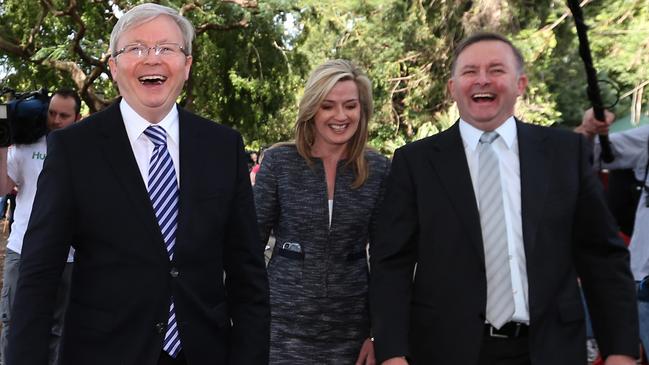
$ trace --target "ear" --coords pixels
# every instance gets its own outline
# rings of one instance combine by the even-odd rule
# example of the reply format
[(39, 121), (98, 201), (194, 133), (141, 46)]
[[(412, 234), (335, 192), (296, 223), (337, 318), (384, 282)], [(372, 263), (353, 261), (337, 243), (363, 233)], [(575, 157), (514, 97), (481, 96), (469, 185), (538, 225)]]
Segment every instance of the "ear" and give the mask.
[(117, 72), (117, 67), (115, 58), (114, 58), (111, 56), (108, 61), (109, 67), (113, 80), (115, 80)]
[(528, 83), (528, 79), (525, 73), (522, 74), (518, 76), (517, 85), (518, 96), (522, 96), (525, 92)]
[(185, 62), (185, 81), (187, 81), (190, 72), (193, 59), (192, 56), (187, 56)]
[(448, 79), (447, 84), (447, 91), (450, 96), (451, 94), (452, 99), (455, 100), (454, 89), (455, 91), (455, 85), (454, 80), (452, 77)]

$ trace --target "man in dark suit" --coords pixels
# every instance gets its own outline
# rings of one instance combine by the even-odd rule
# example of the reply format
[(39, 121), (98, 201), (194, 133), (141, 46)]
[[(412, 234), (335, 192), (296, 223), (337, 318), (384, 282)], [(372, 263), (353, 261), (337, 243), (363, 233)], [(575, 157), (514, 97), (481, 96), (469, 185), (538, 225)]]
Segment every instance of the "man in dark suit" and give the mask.
[(600, 348), (608, 364), (633, 364), (638, 345), (634, 284), (629, 269), (628, 252), (616, 235), (616, 229), (606, 208), (599, 183), (590, 170), (588, 147), (583, 138), (571, 132), (524, 124), (513, 117), (515, 103), (527, 85), (521, 54), (505, 37), (493, 33), (478, 33), (464, 40), (455, 52), (448, 88), (459, 109), (460, 121), (446, 131), (400, 148), (395, 153), (376, 240), (371, 250), (371, 269), (370, 304), (377, 359), (384, 364), (489, 365), (501, 364), (568, 365), (586, 364), (584, 315), (580, 298), (578, 276), (586, 294)]
[(73, 126), (48, 136), (48, 155), (40, 178), (29, 228), (25, 238), (7, 362), (13, 365), (46, 365), (48, 336), (56, 290), (70, 241), (76, 250), (69, 307), (64, 330), (61, 359), (63, 365), (97, 364), (124, 365), (183, 364), (268, 364), (269, 300), (263, 253), (256, 234), (253, 201), (240, 134), (183, 110), (174, 104), (190, 72), (193, 26), (173, 9), (148, 3), (132, 9), (121, 17), (111, 33), (109, 65), (122, 97), (121, 101)]

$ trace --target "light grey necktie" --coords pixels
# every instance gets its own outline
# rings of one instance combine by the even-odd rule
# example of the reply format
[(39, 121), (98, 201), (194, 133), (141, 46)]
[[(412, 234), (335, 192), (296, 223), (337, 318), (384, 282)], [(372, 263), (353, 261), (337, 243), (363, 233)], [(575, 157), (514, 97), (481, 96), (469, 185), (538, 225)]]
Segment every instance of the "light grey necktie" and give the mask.
[(487, 283), (487, 296), (486, 319), (493, 326), (499, 329), (504, 324), (510, 320), (514, 312), (514, 302), (509, 261), (505, 215), (503, 201), (498, 157), (490, 144), (500, 136), (495, 132), (485, 132), (480, 138), (480, 143), (478, 147), (479, 157), (478, 195), (481, 226), (484, 247)]

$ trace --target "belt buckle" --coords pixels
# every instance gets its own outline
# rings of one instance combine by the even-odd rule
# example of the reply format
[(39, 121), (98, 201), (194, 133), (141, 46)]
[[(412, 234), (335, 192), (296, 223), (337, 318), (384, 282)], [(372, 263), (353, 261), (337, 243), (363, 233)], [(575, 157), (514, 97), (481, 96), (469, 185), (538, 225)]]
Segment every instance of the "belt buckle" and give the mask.
[(520, 322), (514, 322), (515, 324), (515, 329), (513, 334), (511, 335), (502, 334), (494, 333), (495, 326), (494, 328), (493, 325), (490, 325), (489, 335), (492, 337), (499, 338), (518, 338), (520, 335), (520, 333), (522, 325)]
[(495, 327), (494, 327), (491, 325), (490, 324), (489, 333), (490, 337), (499, 338), (509, 338), (509, 336), (501, 334), (495, 333), (494, 334)]

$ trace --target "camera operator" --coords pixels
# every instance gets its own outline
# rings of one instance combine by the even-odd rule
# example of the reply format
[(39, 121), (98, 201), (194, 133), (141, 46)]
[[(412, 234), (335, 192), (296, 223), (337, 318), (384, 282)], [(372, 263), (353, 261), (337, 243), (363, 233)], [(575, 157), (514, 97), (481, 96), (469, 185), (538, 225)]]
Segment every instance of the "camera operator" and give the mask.
[[(10, 148), (4, 147), (0, 149), (0, 196), (8, 193), (17, 186), (16, 209), (10, 235), (8, 239), (4, 268), (4, 283), (0, 305), (0, 315), (3, 325), (0, 341), (2, 353), (2, 364), (5, 364), (5, 358), (8, 334), (10, 330), (12, 309), (15, 289), (17, 283), (21, 249), (25, 233), (31, 213), (32, 206), (37, 188), (38, 177), (43, 167), (43, 163), (47, 153), (46, 135), (34, 143), (28, 144), (16, 144)], [(69, 89), (60, 89), (54, 93), (49, 103), (47, 117), (47, 129), (50, 131), (66, 127), (80, 119), (80, 99), (76, 92)], [(59, 346), (65, 310), (67, 306), (73, 257), (73, 253), (71, 249), (57, 297), (57, 303), (55, 311), (55, 318), (51, 332), (49, 365), (58, 363)]]
[[(638, 305), (641, 342), (646, 353), (649, 349), (649, 297), (649, 287), (647, 281), (649, 274), (649, 191), (647, 177), (649, 165), (649, 125), (616, 133), (609, 134), (609, 138), (614, 156), (614, 160), (608, 164), (602, 161), (599, 165), (601, 149), (598, 138), (594, 144), (594, 158), (595, 166), (611, 170), (624, 169), (632, 169), (641, 191), (634, 222), (632, 235), (629, 247), (632, 273), (640, 289), (638, 293)], [(594, 140), (594, 136), (600, 134), (608, 134), (609, 127), (615, 119), (615, 115), (605, 110), (605, 122), (595, 119), (592, 108), (584, 113), (581, 125), (574, 130), (587, 136), (590, 140)]]

